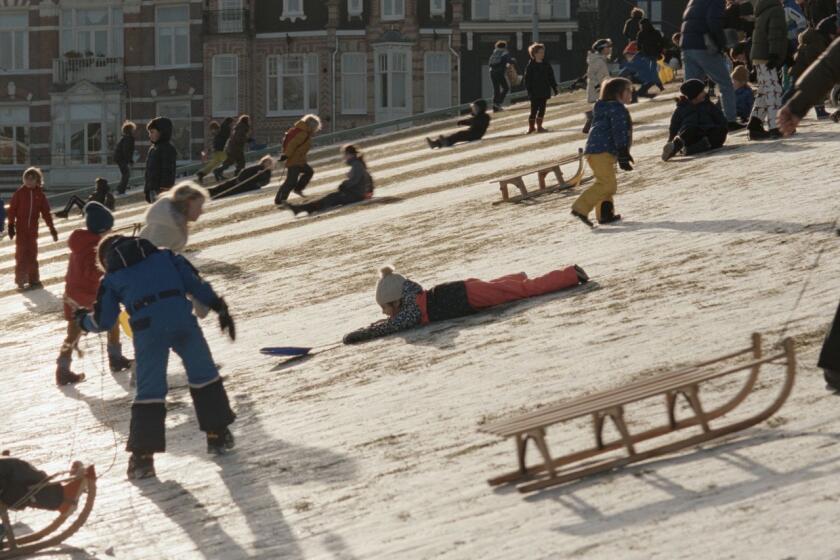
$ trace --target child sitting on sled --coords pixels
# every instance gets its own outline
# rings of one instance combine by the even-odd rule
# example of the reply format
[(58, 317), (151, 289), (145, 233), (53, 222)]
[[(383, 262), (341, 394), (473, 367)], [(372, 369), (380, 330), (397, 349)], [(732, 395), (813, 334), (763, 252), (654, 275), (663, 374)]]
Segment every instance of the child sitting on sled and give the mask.
[(586, 282), (590, 279), (581, 267), (574, 265), (561, 270), (556, 270), (535, 279), (529, 279), (525, 273), (514, 274), (488, 281), (470, 279), (440, 284), (429, 290), (395, 272), (392, 267), (386, 266), (381, 269), (375, 297), (387, 318), (345, 335), (342, 341), (347, 345), (385, 336), (433, 322), (446, 320), (470, 315), (487, 308), (572, 287)]
[[(74, 462), (70, 471), (71, 480), (63, 484), (47, 482), (48, 476), (45, 472), (38, 470), (31, 464), (23, 460), (7, 456), (7, 451), (0, 458), (0, 500), (7, 508), (18, 510), (30, 507), (64, 513), (71, 512), (76, 506), (82, 490), (85, 477), (94, 475), (93, 467), (84, 468), (80, 462)], [(2, 525), (0, 525), (0, 541), (2, 541)]]
[(490, 121), (490, 116), (487, 112), (487, 102), (483, 99), (478, 99), (471, 104), (471, 117), (456, 121), (459, 126), (468, 126), (468, 130), (462, 130), (451, 135), (447, 136), (440, 135), (437, 139), (433, 140), (427, 137), (426, 140), (431, 149), (451, 146), (459, 142), (469, 142), (478, 140), (482, 138), (488, 129)]
[(681, 151), (688, 155), (692, 155), (719, 148), (725, 143), (728, 134), (727, 121), (719, 106), (711, 102), (706, 94), (704, 82), (696, 79), (689, 79), (683, 83), (680, 89), (681, 95), (677, 100), (677, 105), (670, 122), (669, 139), (662, 151), (662, 160), (667, 161)]
[(284, 203), (284, 206), (291, 210), (296, 215), (301, 212), (311, 213), (325, 210), (330, 208), (359, 202), (372, 197), (373, 193), (373, 182), (362, 153), (355, 145), (347, 144), (341, 148), (344, 161), (350, 168), (347, 178), (339, 186), (337, 191), (303, 204)]
[(226, 304), (202, 278), (185, 258), (169, 250), (159, 249), (146, 239), (114, 235), (105, 239), (99, 244), (98, 257), (101, 265), (106, 271), (92, 312), (82, 309), (76, 312), (76, 319), (82, 330), (89, 332), (104, 332), (116, 325), (121, 303), (129, 313), (136, 360), (136, 395), (132, 406), (127, 450), (131, 452), (127, 474), (129, 479), (155, 477), (153, 454), (165, 451), (165, 427), (167, 383), (166, 376), (169, 351), (173, 350), (183, 360), (200, 430), (206, 432), (208, 454), (223, 454), (234, 446), (234, 439), (228, 427), (235, 419), (223, 382), (192, 308), (188, 295), (217, 312), (221, 329), (235, 340), (235, 326)]

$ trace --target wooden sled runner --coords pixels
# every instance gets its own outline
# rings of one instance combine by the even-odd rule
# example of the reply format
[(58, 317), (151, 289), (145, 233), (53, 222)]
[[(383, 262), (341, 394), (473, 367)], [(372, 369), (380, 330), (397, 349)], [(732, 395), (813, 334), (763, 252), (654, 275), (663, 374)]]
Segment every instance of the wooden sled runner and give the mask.
[[(535, 491), (690, 447), (751, 427), (769, 418), (781, 407), (791, 392), (796, 372), (794, 341), (789, 338), (784, 340), (782, 353), (762, 358), (761, 335), (752, 334), (752, 347), (680, 370), (641, 380), (622, 387), (545, 407), (530, 413), (516, 416), (481, 427), (480, 431), (504, 437), (514, 437), (519, 470), (488, 480), (490, 485), (517, 484), (520, 492)], [(722, 425), (711, 424), (739, 406), (755, 387), (762, 365), (784, 359), (785, 375), (781, 391), (773, 402), (760, 413), (746, 419)], [(553, 458), (545, 441), (546, 429), (550, 426), (588, 416), (592, 416), (595, 447)], [(665, 396), (667, 424), (634, 433), (624, 419), (624, 409), (628, 405), (651, 398)], [(700, 385), (704, 382), (749, 370), (747, 379), (737, 394), (719, 407), (709, 410), (703, 408), (700, 398)], [(641, 442), (698, 425), (702, 432), (675, 442), (640, 451), (635, 447)], [(543, 462), (529, 468), (525, 462), (528, 440), (534, 441)], [(686, 399), (693, 414), (690, 418), (676, 419), (675, 402), (681, 396)], [(616, 427), (620, 438), (605, 443), (603, 436), (604, 423), (609, 418)], [(624, 448), (627, 455), (596, 460), (590, 458)], [(732, 364), (750, 354), (753, 360), (740, 364)]]
[[(93, 466), (80, 469), (78, 473), (68, 479), (60, 480), (50, 480), (50, 482), (66, 482), (73, 479), (82, 479), (82, 493), (86, 495), (83, 504), (79, 503), (75, 509), (59, 514), (57, 518), (44, 528), (38, 531), (19, 537), (15, 535), (6, 507), (0, 503), (0, 521), (4, 529), (0, 532), (0, 560), (28, 555), (40, 550), (58, 545), (74, 534), (87, 520), (93, 507), (96, 494), (96, 475)], [(75, 518), (66, 527), (62, 528), (75, 514)]]
[[(498, 183), (503, 198), (493, 203), (494, 206), (506, 202), (514, 203), (546, 194), (576, 187), (582, 182), (585, 166), (582, 149), (578, 149), (578, 154), (562, 158), (558, 161), (524, 171), (518, 174), (493, 181), (490, 183)], [(578, 162), (577, 172), (567, 181), (563, 175), (561, 166)], [(538, 189), (529, 191), (525, 186), (524, 177), (536, 173), (538, 181)], [(546, 186), (546, 178), (553, 173), (557, 183), (550, 186)], [(519, 190), (520, 194), (515, 196), (510, 196), (509, 187), (514, 187)]]

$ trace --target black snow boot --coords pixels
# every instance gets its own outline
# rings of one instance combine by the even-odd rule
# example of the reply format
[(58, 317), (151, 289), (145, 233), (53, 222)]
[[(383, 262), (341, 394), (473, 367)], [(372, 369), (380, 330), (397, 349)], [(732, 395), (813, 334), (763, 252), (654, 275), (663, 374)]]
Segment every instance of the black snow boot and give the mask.
[(695, 143), (690, 146), (685, 147), (685, 155), (693, 155), (704, 152), (710, 150), (712, 146), (707, 137), (703, 137), (702, 139)]
[(116, 373), (124, 371), (130, 369), (133, 363), (133, 361), (121, 355), (117, 356), (109, 356), (109, 366), (112, 373)]
[(127, 478), (130, 480), (136, 480), (156, 477), (156, 474), (154, 466), (153, 454), (147, 454), (135, 452), (130, 455), (127, 473)]
[(205, 174), (199, 171), (199, 172), (196, 173), (196, 183), (197, 181), (199, 185), (203, 185), (203, 181)]
[(824, 378), (827, 384), (827, 389), (840, 392), (840, 372), (828, 369), (823, 369), (824, 374)]
[(433, 140), (430, 138), (426, 137), (426, 141), (430, 149), (440, 148), (440, 144), (438, 140)]
[(586, 119), (582, 131), (583, 134), (588, 134), (591, 128), (593, 117), (593, 111), (585, 111), (585, 117)]
[(235, 447), (235, 443), (234, 436), (227, 427), (222, 431), (208, 431), (206, 435), (207, 439), (207, 453), (213, 455), (223, 455)]
[(663, 148), (661, 157), (662, 161), (667, 161), (683, 149), (684, 145), (682, 139), (677, 135), (673, 140), (665, 144)]
[(67, 219), (69, 216), (69, 210), (61, 210), (54, 213), (55, 216), (60, 218)]
[(771, 139), (780, 139), (784, 136), (778, 128), (773, 128), (768, 131), (768, 133)]
[(585, 270), (576, 264), (575, 263), (574, 267), (580, 284), (584, 284), (588, 282), (589, 278), (588, 274), (584, 271)]
[(609, 201), (604, 201), (601, 205), (601, 209), (599, 221), (600, 224), (607, 224), (616, 222), (621, 220), (621, 215), (614, 212), (614, 206), (613, 202)]
[(640, 89), (637, 95), (639, 97), (652, 98), (656, 97), (656, 94), (649, 91), (653, 84), (644, 84)]
[(762, 121), (756, 117), (751, 117), (751, 118), (748, 124), (749, 139), (755, 141), (766, 140), (770, 139), (770, 133), (764, 129)]

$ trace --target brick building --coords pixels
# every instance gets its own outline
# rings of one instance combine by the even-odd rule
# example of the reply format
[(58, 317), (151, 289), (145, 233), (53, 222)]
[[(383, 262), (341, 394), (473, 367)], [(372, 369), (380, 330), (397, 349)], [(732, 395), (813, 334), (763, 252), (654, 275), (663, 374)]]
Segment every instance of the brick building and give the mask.
[[(172, 117), (175, 125), (174, 144), (183, 162), (196, 158), (204, 143), (202, 122), (204, 97), (202, 50), (203, 37), (202, 0), (0, 0), (0, 186), (13, 187), (19, 184), (21, 171), (30, 164), (44, 168), (49, 189), (91, 184), (97, 175), (116, 180), (118, 173), (109, 160), (124, 118), (135, 120), (141, 128), (158, 113)], [(137, 134), (137, 150), (142, 161), (148, 148), (148, 139), (143, 129)]]

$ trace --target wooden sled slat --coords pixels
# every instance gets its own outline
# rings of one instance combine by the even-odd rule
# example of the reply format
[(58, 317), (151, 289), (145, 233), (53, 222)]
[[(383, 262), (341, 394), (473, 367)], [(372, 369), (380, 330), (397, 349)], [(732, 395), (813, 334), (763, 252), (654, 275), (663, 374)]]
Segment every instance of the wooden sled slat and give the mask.
[[(561, 158), (560, 160), (492, 181), (490, 183), (498, 183), (502, 198), (493, 202), (493, 206), (506, 202), (515, 203), (547, 194), (577, 187), (583, 180), (585, 166), (582, 149), (578, 149), (578, 154)], [(561, 166), (575, 162), (579, 165), (574, 175), (568, 180), (564, 178)], [(538, 181), (538, 189), (529, 191), (524, 181), (524, 177), (536, 173)], [(549, 175), (554, 175), (557, 184), (547, 185), (546, 180)], [(515, 187), (521, 194), (514, 196), (510, 196), (509, 187)]]

